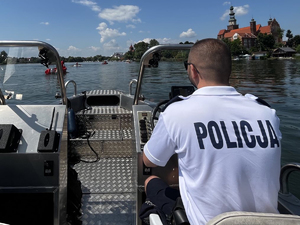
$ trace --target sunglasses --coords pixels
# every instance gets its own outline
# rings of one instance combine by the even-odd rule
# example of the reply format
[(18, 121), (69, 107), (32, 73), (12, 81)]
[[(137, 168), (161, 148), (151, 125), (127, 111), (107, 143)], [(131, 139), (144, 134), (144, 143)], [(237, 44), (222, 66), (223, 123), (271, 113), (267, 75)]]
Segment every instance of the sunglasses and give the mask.
[(184, 61), (184, 64), (186, 71), (188, 67), (188, 65), (193, 65), (195, 68), (198, 74), (199, 74), (199, 72), (196, 67), (193, 63), (189, 63), (186, 61)]

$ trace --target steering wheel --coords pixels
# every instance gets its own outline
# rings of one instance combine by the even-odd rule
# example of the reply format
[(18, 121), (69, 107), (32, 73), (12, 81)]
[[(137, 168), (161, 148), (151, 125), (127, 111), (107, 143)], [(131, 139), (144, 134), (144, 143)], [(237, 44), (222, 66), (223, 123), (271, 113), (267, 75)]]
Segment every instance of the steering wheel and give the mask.
[(164, 100), (160, 102), (154, 107), (152, 114), (150, 122), (153, 130), (155, 126), (154, 122), (156, 119), (156, 121), (158, 120), (158, 116), (156, 116), (157, 113), (162, 111), (161, 106), (165, 105), (166, 103), (170, 101), (171, 100)]

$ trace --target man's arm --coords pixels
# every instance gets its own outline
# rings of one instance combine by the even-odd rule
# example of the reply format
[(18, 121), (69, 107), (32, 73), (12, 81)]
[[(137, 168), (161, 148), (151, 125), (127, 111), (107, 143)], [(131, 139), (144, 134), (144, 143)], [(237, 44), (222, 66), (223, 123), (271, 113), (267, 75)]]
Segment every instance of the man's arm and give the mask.
[(150, 167), (157, 167), (157, 165), (151, 162), (147, 157), (143, 151), (143, 161), (145, 165), (145, 166)]

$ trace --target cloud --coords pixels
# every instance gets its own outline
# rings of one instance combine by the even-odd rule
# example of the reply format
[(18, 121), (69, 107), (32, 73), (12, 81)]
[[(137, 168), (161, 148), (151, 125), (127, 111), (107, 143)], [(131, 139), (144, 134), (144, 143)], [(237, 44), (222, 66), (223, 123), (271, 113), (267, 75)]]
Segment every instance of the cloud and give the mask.
[(39, 24), (45, 25), (49, 25), (49, 22), (42, 22)]
[(47, 38), (46, 41), (50, 41), (52, 39)]
[(101, 43), (110, 38), (114, 38), (120, 36), (126, 36), (126, 33), (124, 32), (120, 33), (117, 29), (114, 29), (108, 28), (106, 23), (102, 22), (103, 23), (100, 23), (98, 27), (96, 29), (100, 30), (99, 31), (99, 35), (100, 33), (101, 37), (100, 41)]
[(115, 39), (113, 39), (108, 42), (103, 44), (103, 48), (107, 51), (114, 51), (114, 52), (122, 50), (121, 49), (121, 48), (118, 44)]
[(114, 21), (119, 22), (126, 22), (130, 21), (135, 22), (140, 22), (142, 21), (135, 16), (139, 13), (140, 9), (138, 6), (130, 5), (121, 5), (119, 6), (115, 6), (112, 8), (108, 8), (103, 10), (103, 11), (98, 14), (99, 17), (108, 21), (109, 21), (112, 25)]
[(183, 32), (180, 34), (180, 38), (191, 38), (196, 36), (197, 35), (191, 28), (189, 29), (185, 32)]
[[(248, 5), (240, 6), (236, 6), (234, 7), (234, 11), (236, 16), (240, 16), (248, 14), (249, 5), (247, 4)], [(223, 17), (220, 17), (221, 20), (225, 20), (226, 19), (230, 12), (229, 8), (228, 10), (226, 10), (222, 16)]]
[(102, 48), (99, 47), (92, 46), (88, 47), (88, 48), (94, 51), (98, 51)]
[(86, 6), (90, 8), (94, 11), (99, 12), (101, 11), (101, 9), (97, 4), (97, 3), (92, 1), (86, 0), (72, 0), (73, 4), (74, 3), (80, 4)]
[(234, 11), (236, 16), (240, 16), (248, 14), (249, 5), (243, 5), (245, 6), (240, 6), (234, 7)]
[(161, 44), (166, 44), (175, 43), (175, 41), (174, 41), (170, 38), (160, 38), (156, 40)]
[(128, 28), (132, 28), (132, 29), (136, 28), (136, 26), (131, 24), (125, 26)]
[(224, 5), (231, 5), (231, 2), (227, 1), (222, 4)]
[(138, 42), (142, 42), (142, 41), (146, 43), (150, 43), (150, 40), (152, 40), (152, 38), (146, 38), (141, 41)]
[(68, 46), (70, 47), (66, 50), (74, 52), (81, 51), (81, 50), (73, 46)]

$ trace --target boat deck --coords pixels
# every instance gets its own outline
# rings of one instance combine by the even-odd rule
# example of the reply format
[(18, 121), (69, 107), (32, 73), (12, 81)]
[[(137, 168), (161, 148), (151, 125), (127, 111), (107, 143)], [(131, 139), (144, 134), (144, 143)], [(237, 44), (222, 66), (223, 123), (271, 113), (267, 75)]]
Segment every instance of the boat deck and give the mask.
[(74, 168), (78, 173), (82, 186), (82, 190), (83, 194), (82, 199), (82, 225), (93, 224), (134, 224), (136, 214), (135, 213), (135, 191), (132, 182), (132, 158), (110, 158), (106, 159), (104, 158), (95, 163), (87, 163), (81, 162), (75, 165)]
[[(133, 157), (132, 120), (132, 111), (126, 110), (117, 106), (97, 106), (83, 113), (81, 112), (77, 113), (77, 118), (84, 128), (94, 134), (89, 139), (85, 138), (78, 138), (70, 140), (71, 149), (75, 150), (80, 156), (81, 161), (73, 166), (77, 172), (82, 188), (82, 204), (81, 208), (82, 214), (81, 220), (83, 225), (92, 224), (136, 224), (136, 189), (133, 183), (135, 179), (133, 169), (135, 161)], [(96, 155), (91, 149), (91, 146), (99, 157), (98, 162)]]

